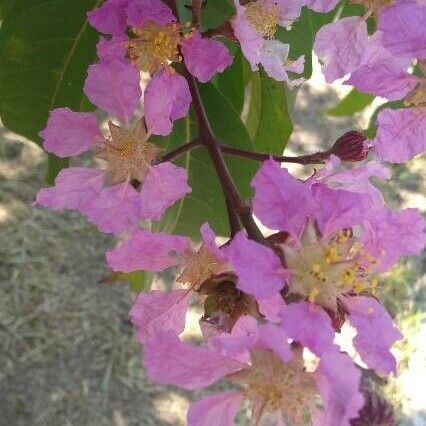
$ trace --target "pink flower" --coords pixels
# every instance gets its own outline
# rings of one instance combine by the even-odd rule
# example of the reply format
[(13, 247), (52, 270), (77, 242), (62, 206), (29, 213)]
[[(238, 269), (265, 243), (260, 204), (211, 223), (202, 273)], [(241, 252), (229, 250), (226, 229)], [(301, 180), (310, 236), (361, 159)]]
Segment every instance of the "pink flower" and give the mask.
[(373, 146), (379, 158), (384, 161), (388, 161), (396, 163), (402, 163), (425, 151), (426, 151), (426, 115), (421, 107), (414, 107), (410, 108), (400, 109), (395, 110), (387, 108), (380, 111), (377, 118), (377, 122), (378, 128), (376, 136), (373, 142)]
[(394, 54), (397, 55), (420, 59), (426, 59), (426, 32), (425, 28), (426, 16), (426, 5), (417, 3), (412, 1), (398, 1), (381, 12), (378, 21), (378, 29), (383, 31), (383, 42), (385, 47)]
[[(187, 183), (187, 171), (168, 162), (154, 165), (160, 150), (157, 146), (148, 142), (143, 123), (139, 122), (133, 129), (117, 126), (109, 122), (110, 135), (104, 138), (95, 124), (95, 115), (87, 113), (76, 113), (67, 109), (57, 109), (51, 113), (46, 129), (40, 133), (51, 152), (61, 155), (82, 152), (92, 146), (97, 148), (99, 157), (104, 161), (105, 171), (86, 168), (71, 168), (63, 171), (58, 175), (54, 187), (40, 190), (36, 200), (38, 204), (55, 209), (69, 208), (78, 210), (97, 226), (103, 232), (118, 233), (136, 226), (141, 219), (159, 219), (164, 211), (191, 190)], [(134, 189), (130, 182), (136, 185), (138, 190)]]
[(223, 72), (226, 68), (232, 64), (233, 60), (226, 46), (222, 43), (218, 41), (206, 38), (203, 38), (199, 32), (195, 32), (184, 39), (181, 43), (181, 48), (185, 64), (191, 74), (203, 83), (210, 81), (213, 76), (217, 73)]
[(113, 36), (110, 40), (103, 37), (100, 38), (97, 47), (97, 55), (100, 61), (105, 63), (114, 61), (115, 60), (120, 60), (127, 64), (128, 60), (125, 58), (126, 50), (126, 46), (125, 46), (127, 38), (123, 36)]
[(129, 314), (131, 320), (137, 330), (139, 341), (143, 343), (156, 336), (159, 333), (171, 331), (174, 333), (179, 334), (184, 330), (187, 307), (190, 299), (190, 293), (186, 290), (174, 290), (167, 292), (156, 290), (146, 293), (140, 293), (137, 298)]
[(62, 158), (72, 156), (78, 155), (88, 150), (101, 141), (103, 137), (98, 127), (95, 115), (91, 113), (75, 112), (67, 108), (58, 108), (51, 111), (46, 128), (38, 134), (44, 140), (43, 144), (44, 148), (47, 152), (53, 153)]
[(238, 394), (250, 403), (252, 410), (252, 422), (257, 423), (263, 420), (272, 419), (282, 422), (284, 418), (291, 420), (294, 424), (300, 424), (305, 415), (309, 413), (317, 418), (316, 402), (318, 397), (322, 396), (325, 406), (325, 411), (319, 414), (331, 425), (348, 425), (350, 419), (356, 417), (364, 401), (359, 390), (360, 374), (348, 356), (338, 353), (336, 346), (322, 354), (319, 366), (314, 373), (305, 371), (301, 348), (290, 350), (286, 335), (275, 325), (257, 326), (253, 323), (247, 330), (247, 338), (244, 338), (244, 329), (238, 330), (235, 335), (225, 336), (221, 348), (229, 354), (244, 351), (244, 344), (250, 356), (245, 362), (237, 360), (230, 355), (220, 355), (215, 348), (197, 347), (180, 342), (176, 335), (171, 332), (160, 333), (146, 343), (145, 364), (149, 377), (159, 383), (176, 385), (188, 389), (195, 389), (208, 386), (223, 378), (243, 388), (242, 392), (234, 391), (209, 396), (192, 405), (188, 413), (188, 425), (231, 425), (238, 410), (237, 406), (242, 400)]
[(295, 61), (288, 60), (289, 46), (273, 38), (279, 25), (286, 25), (290, 24), (290, 17), (297, 18), (300, 13), (301, 5), (294, 2), (272, 2), (268, 0), (258, 0), (245, 6), (241, 6), (238, 0), (234, 0), (236, 11), (236, 15), (231, 21), (235, 36), (240, 43), (243, 54), (249, 62), (253, 71), (257, 70), (259, 64), (262, 64), (267, 74), (272, 78), (278, 81), (284, 81), (290, 86), (301, 83), (303, 80), (291, 81), (286, 73), (289, 71), (299, 74), (303, 72), (304, 56), (300, 57)]
[(191, 96), (187, 81), (180, 75), (167, 69), (163, 69), (153, 76), (146, 88), (144, 94), (145, 114), (148, 130), (155, 134), (166, 136), (171, 133), (174, 121), (185, 116), (188, 112), (191, 101)]
[(178, 255), (182, 254), (188, 247), (188, 241), (186, 237), (174, 236), (163, 233), (155, 233), (145, 230), (138, 230), (133, 232), (130, 238), (113, 249), (108, 251), (106, 255), (108, 264), (114, 271), (130, 272), (140, 270), (155, 272), (161, 271), (178, 263)]
[(349, 312), (349, 319), (351, 323), (357, 330), (357, 335), (354, 339), (354, 345), (364, 361), (369, 367), (386, 374), (392, 373), (396, 374), (396, 362), (395, 358), (389, 350), (392, 346), (394, 342), (403, 338), (402, 334), (396, 329), (390, 316), (378, 301), (371, 297), (360, 296), (358, 297), (349, 297), (345, 299), (344, 303)]

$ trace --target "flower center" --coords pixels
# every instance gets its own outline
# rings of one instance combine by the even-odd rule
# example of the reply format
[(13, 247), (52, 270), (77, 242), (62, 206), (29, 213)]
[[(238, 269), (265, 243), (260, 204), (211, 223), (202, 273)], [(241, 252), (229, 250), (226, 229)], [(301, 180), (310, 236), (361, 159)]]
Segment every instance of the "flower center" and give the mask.
[(273, 38), (276, 32), (279, 22), (279, 10), (278, 5), (274, 4), (270, 5), (265, 5), (258, 2), (254, 2), (256, 3), (251, 3), (246, 6), (245, 17), (252, 27), (260, 34), (264, 37)]
[(176, 23), (171, 23), (164, 25), (159, 25), (153, 22), (149, 22), (139, 28), (133, 28), (132, 31), (135, 36), (127, 45), (129, 57), (137, 63), (141, 70), (152, 74), (162, 66), (166, 65), (170, 62), (174, 62), (179, 61), (179, 53), (178, 48), (181, 38), (179, 25)]
[(253, 350), (251, 354), (252, 365), (228, 378), (233, 382), (243, 386), (243, 396), (250, 401), (252, 405), (254, 421), (258, 422), (264, 414), (280, 412), (293, 424), (302, 425), (310, 418), (311, 409), (315, 406), (317, 398), (317, 389), (312, 374), (305, 371), (303, 364), (302, 351), (295, 351), (293, 359), (286, 364), (272, 352), (267, 350)]
[(394, 0), (352, 0), (351, 3), (354, 4), (360, 4), (364, 6), (367, 11), (373, 11), (376, 15), (383, 9), (390, 6), (394, 3)]
[(146, 174), (160, 151), (158, 147), (146, 141), (146, 137), (145, 130), (142, 123), (138, 124), (135, 129), (131, 130), (123, 129), (109, 121), (110, 138), (105, 140), (103, 148), (98, 154), (98, 157), (106, 161), (106, 168), (111, 176), (111, 184), (129, 181), (133, 179), (142, 182)]
[(412, 91), (408, 94), (404, 101), (404, 105), (411, 107), (426, 107), (426, 83), (421, 83)]
[(368, 289), (372, 290), (377, 283), (375, 279), (371, 277), (371, 271), (370, 266), (376, 262), (364, 252), (359, 243), (355, 242), (349, 230), (339, 231), (330, 239), (326, 240), (318, 238), (312, 225), (308, 225), (302, 240), (302, 247), (298, 250), (288, 246), (283, 247), (288, 268), (292, 271), (292, 276), (289, 286), (290, 293), (297, 294), (330, 310), (337, 311), (337, 299), (343, 295), (352, 292), (359, 293)]

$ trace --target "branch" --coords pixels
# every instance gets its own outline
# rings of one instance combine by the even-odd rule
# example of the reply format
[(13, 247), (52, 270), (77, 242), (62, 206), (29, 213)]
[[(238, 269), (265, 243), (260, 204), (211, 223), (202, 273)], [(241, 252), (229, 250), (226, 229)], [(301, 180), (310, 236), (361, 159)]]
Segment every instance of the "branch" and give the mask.
[(192, 12), (192, 23), (195, 28), (199, 30), (201, 25), (201, 13), (203, 6), (203, 0), (192, 0), (192, 4), (191, 8)]
[(163, 163), (163, 162), (172, 161), (182, 155), (189, 151), (190, 151), (202, 145), (201, 141), (198, 138), (190, 142), (184, 144), (174, 150), (171, 151), (167, 153), (161, 157), (156, 161), (156, 164)]
[(252, 215), (251, 206), (241, 196), (229, 171), (222, 154), (220, 143), (215, 136), (209, 121), (196, 83), (194, 79), (184, 67), (183, 73), (189, 84), (193, 102), (193, 106), (197, 119), (200, 133), (199, 138), (206, 147), (215, 169), (226, 198), (230, 206), (239, 217), (247, 232), (248, 236), (253, 239), (265, 245), (266, 241), (254, 220)]
[(257, 161), (263, 161), (267, 160), (271, 158), (278, 162), (282, 162), (295, 163), (304, 165), (311, 164), (317, 164), (322, 163), (328, 158), (330, 154), (328, 151), (322, 152), (318, 152), (313, 154), (300, 156), (296, 157), (275, 155), (262, 153), (258, 153), (237, 148), (232, 147), (222, 144), (221, 143), (221, 148), (222, 152), (230, 155), (242, 157), (250, 159)]

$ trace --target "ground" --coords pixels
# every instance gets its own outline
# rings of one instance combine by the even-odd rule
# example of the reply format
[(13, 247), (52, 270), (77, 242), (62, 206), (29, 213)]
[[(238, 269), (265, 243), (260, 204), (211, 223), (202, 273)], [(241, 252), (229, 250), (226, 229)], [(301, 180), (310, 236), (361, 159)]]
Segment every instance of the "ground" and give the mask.
[[(100, 234), (76, 213), (57, 212), (31, 207), (36, 192), (42, 186), (46, 165), (45, 154), (36, 146), (1, 127), (0, 132), (0, 374), (0, 426), (80, 426), (183, 425), (189, 401), (198, 395), (150, 384), (140, 366), (140, 350), (127, 317), (133, 297), (126, 284), (102, 284), (98, 281), (109, 273), (104, 264), (104, 252), (115, 243), (112, 238)], [(289, 144), (290, 152), (313, 152), (315, 147), (326, 146), (345, 131), (365, 124), (365, 114), (349, 119), (325, 118), (322, 112), (336, 103), (339, 94), (332, 88), (323, 89), (315, 83), (302, 89), (294, 111), (295, 131)], [(389, 278), (389, 289), (386, 296), (393, 311), (403, 323), (404, 327), (414, 324), (424, 336), (425, 328), (418, 328), (422, 318), (416, 312), (425, 305), (420, 292), (425, 283), (421, 273), (421, 260), (408, 262)], [(393, 172), (399, 176), (398, 186), (386, 186), (387, 197), (396, 205), (425, 206), (420, 190), (425, 181), (425, 160), (415, 160), (408, 166), (396, 167)], [(401, 400), (401, 388), (405, 401), (412, 392), (415, 404), (404, 403), (405, 421), (409, 423), (410, 416), (416, 426), (426, 424), (425, 418), (420, 416), (422, 398), (411, 390), (420, 379), (424, 353), (417, 351), (410, 359), (411, 367), (395, 386), (394, 397)], [(420, 333), (412, 336), (411, 343), (401, 347), (400, 359), (413, 352), (407, 349), (422, 342)]]

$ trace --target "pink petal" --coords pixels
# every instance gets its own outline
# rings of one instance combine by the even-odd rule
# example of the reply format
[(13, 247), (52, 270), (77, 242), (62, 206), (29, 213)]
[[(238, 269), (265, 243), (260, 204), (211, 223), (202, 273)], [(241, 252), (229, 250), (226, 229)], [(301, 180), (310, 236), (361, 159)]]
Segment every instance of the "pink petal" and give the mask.
[(342, 426), (350, 426), (349, 420), (357, 417), (360, 409), (363, 407), (364, 401), (362, 394), (359, 390), (360, 385), (361, 373), (355, 366), (352, 360), (345, 354), (334, 350), (322, 355), (320, 363), (315, 373), (315, 380), (322, 396), (325, 408), (325, 412), (321, 424), (325, 425)]
[(314, 50), (323, 65), (323, 70), (326, 81), (330, 83), (339, 78), (343, 77), (350, 72), (355, 70), (361, 65), (364, 52), (367, 47), (368, 41), (367, 27), (365, 21), (358, 17), (346, 17), (324, 26), (317, 33), (314, 45)]
[(334, 9), (338, 2), (338, 0), (308, 0), (306, 3), (306, 0), (304, 2), (304, 3), (307, 7), (317, 12), (327, 13)]
[(289, 337), (299, 342), (314, 353), (319, 356), (333, 348), (334, 332), (330, 318), (323, 309), (316, 305), (307, 302), (291, 303), (281, 310), (282, 327)]
[(300, 15), (302, 7), (304, 3), (299, 0), (273, 0), (278, 5), (279, 11), (279, 20), (280, 26), (285, 27), (290, 26), (293, 22), (297, 20)]
[(186, 290), (175, 290), (166, 292), (155, 290), (148, 293), (140, 293), (137, 298), (129, 314), (131, 320), (137, 329), (139, 342), (144, 343), (151, 338), (162, 332), (171, 331), (179, 335), (184, 329), (185, 323), (186, 313), (191, 294)]
[(394, 54), (419, 59), (426, 59), (426, 4), (421, 5), (414, 2), (406, 1), (400, 1), (386, 8), (379, 14), (378, 27), (384, 33), (383, 40), (385, 47)]
[(292, 176), (287, 170), (282, 168), (272, 159), (263, 163), (253, 180), (251, 185), (255, 190), (253, 201), (254, 214), (267, 226), (272, 229), (277, 229), (291, 233), (296, 238), (300, 235), (305, 225), (308, 216), (312, 208), (312, 201), (309, 187)]
[(108, 264), (114, 271), (131, 272), (131, 271), (144, 270), (154, 272), (159, 272), (178, 263), (178, 255), (184, 252), (188, 247), (188, 241), (186, 237), (174, 236), (164, 233), (153, 233), (149, 231), (137, 229), (132, 234), (130, 238), (122, 243), (114, 249), (108, 251), (106, 255)]
[(227, 391), (205, 397), (193, 404), (189, 410), (187, 419), (188, 421), (188, 426), (233, 426), (235, 418), (242, 402), (242, 396), (241, 392), (235, 391)]
[(43, 145), (46, 151), (52, 153), (62, 158), (77, 155), (84, 152), (93, 147), (95, 143), (102, 139), (102, 134), (98, 127), (96, 116), (92, 113), (75, 112), (67, 108), (58, 108), (51, 111), (49, 117), (46, 128), (39, 133), (40, 137), (44, 139)]
[(159, 25), (164, 25), (176, 20), (175, 16), (173, 14), (171, 9), (160, 0), (130, 0), (126, 10), (127, 10), (127, 22), (129, 26), (136, 27), (140, 27), (149, 22), (153, 22)]
[(259, 299), (257, 300), (259, 308), (260, 313), (270, 322), (277, 323), (275, 322), (280, 322), (280, 318), (279, 314), (285, 306), (284, 300), (279, 292), (278, 292), (267, 298), (263, 299)]
[(114, 60), (110, 62), (101, 62), (90, 66), (88, 70), (88, 75), (84, 87), (84, 91), (91, 102), (108, 113), (122, 120), (127, 121), (130, 119), (140, 102), (141, 95), (140, 82), (140, 78), (138, 70), (132, 65), (119, 60)]
[(126, 48), (125, 44), (128, 39), (123, 36), (114, 36), (108, 40), (108, 39), (101, 37), (97, 45), (97, 55), (100, 61), (106, 62), (110, 62), (114, 60), (121, 60), (125, 62), (127, 61), (126, 57)]
[(158, 333), (145, 343), (145, 356), (144, 358), (146, 370), (150, 379), (156, 383), (174, 385), (191, 390), (206, 387), (218, 381), (227, 375), (236, 372), (244, 366), (241, 363), (222, 356), (207, 348), (203, 347), (195, 346), (181, 342), (174, 332), (169, 331)]
[(394, 342), (403, 338), (402, 334), (396, 329), (391, 317), (379, 302), (375, 299), (371, 297), (360, 296), (358, 297), (346, 297), (344, 303), (349, 312), (349, 319), (351, 323), (357, 330), (357, 335), (354, 339), (354, 345), (364, 361), (369, 367), (385, 374), (396, 373), (396, 360), (390, 350)]
[(118, 35), (124, 35), (127, 29), (125, 8), (129, 0), (107, 0), (99, 7), (87, 13), (89, 24), (100, 32), (105, 34)]
[(187, 185), (188, 175), (186, 170), (171, 163), (165, 162), (152, 167), (146, 176), (140, 194), (140, 213), (141, 217), (159, 220), (165, 210), (185, 195), (191, 192), (191, 188)]
[(281, 262), (279, 257), (269, 248), (253, 241), (248, 239), (244, 232), (239, 232), (233, 239), (231, 243), (227, 246), (225, 252), (238, 277), (237, 288), (260, 299), (266, 298), (281, 290), (284, 286), (286, 277), (281, 268)]
[(39, 191), (36, 198), (36, 204), (56, 210), (63, 209), (75, 209), (84, 212), (87, 205), (91, 203), (94, 198), (96, 198), (103, 188), (104, 174), (102, 171), (96, 169), (75, 167), (65, 169), (61, 170), (55, 180), (55, 186), (48, 188), (44, 188)]
[(222, 42), (207, 38), (203, 38), (199, 32), (196, 32), (181, 43), (181, 47), (186, 67), (188, 68), (189, 72), (201, 82), (206, 83), (217, 73), (223, 72), (226, 68), (232, 64), (233, 60), (228, 49)]
[(262, 48), (264, 41), (262, 36), (258, 34), (245, 18), (244, 14), (245, 12), (245, 7), (241, 6), (238, 0), (234, 0), (234, 4), (236, 8), (237, 14), (231, 21), (235, 37), (236, 37), (240, 44), (242, 52), (251, 65), (251, 69), (255, 72), (258, 68), (258, 65), (260, 61), (260, 49)]
[(313, 215), (317, 221), (319, 227), (323, 235), (329, 235), (340, 229), (349, 228), (362, 222), (366, 213), (371, 207), (371, 199), (369, 195), (352, 192), (339, 189), (331, 189), (322, 184), (316, 184), (312, 186), (312, 191), (316, 202), (316, 206), (313, 210)]
[(426, 151), (426, 115), (422, 108), (408, 108), (395, 110), (386, 108), (380, 111), (377, 118), (377, 125), (378, 127), (376, 136), (373, 141), (373, 145), (378, 157), (382, 160), (397, 163), (402, 163), (407, 161), (417, 155)]
[(273, 324), (268, 323), (259, 326), (258, 331), (258, 337), (255, 347), (262, 349), (264, 348), (272, 350), (282, 361), (287, 362), (291, 360), (293, 356), (293, 352), (288, 342), (289, 337), (285, 330)]
[(405, 209), (399, 212), (395, 212), (385, 208), (370, 211), (363, 224), (363, 232), (361, 237), (361, 241), (365, 250), (374, 258), (379, 262), (377, 269), (381, 271), (385, 271), (389, 269), (403, 256), (420, 254), (426, 243), (426, 234), (425, 232), (426, 222), (417, 209)]
[(206, 222), (201, 226), (200, 231), (202, 238), (202, 240), (205, 245), (211, 253), (215, 255), (215, 257), (219, 260), (226, 261), (226, 255), (218, 247), (215, 240), (216, 236), (213, 231), (210, 227), (208, 223)]
[(187, 115), (191, 101), (191, 96), (188, 84), (184, 77), (174, 72), (165, 69), (156, 73), (147, 85), (144, 95), (145, 111), (145, 117), (148, 129), (151, 132), (158, 135), (166, 136), (170, 134), (172, 130), (174, 121)]
[(89, 204), (85, 206), (84, 213), (89, 220), (94, 223), (101, 232), (117, 234), (130, 229), (138, 224), (142, 217), (139, 212), (139, 194), (131, 185), (121, 184), (116, 185), (103, 189), (95, 199)]

